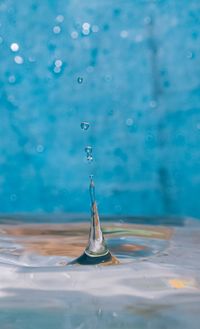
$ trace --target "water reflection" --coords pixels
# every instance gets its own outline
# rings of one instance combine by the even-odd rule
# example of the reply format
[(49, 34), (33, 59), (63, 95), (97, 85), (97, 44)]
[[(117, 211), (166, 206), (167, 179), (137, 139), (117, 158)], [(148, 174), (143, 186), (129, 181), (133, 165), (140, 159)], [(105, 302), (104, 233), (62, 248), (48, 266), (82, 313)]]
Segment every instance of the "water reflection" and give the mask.
[[(66, 262), (79, 256), (84, 250), (88, 240), (89, 224), (82, 222), (83, 223), (53, 224), (34, 224), (12, 225), (1, 225), (1, 238), (0, 242), (1, 252), (1, 256), (4, 255), (4, 260), (15, 255), (19, 257), (24, 256), (24, 254), (35, 254), (39, 256), (53, 256), (66, 257)], [(164, 250), (168, 244), (168, 240), (171, 238), (172, 232), (171, 228), (121, 223), (114, 224), (110, 223), (106, 223), (103, 227), (103, 232), (106, 237), (107, 244), (109, 249), (113, 255), (120, 259), (132, 260), (136, 257), (147, 257)]]

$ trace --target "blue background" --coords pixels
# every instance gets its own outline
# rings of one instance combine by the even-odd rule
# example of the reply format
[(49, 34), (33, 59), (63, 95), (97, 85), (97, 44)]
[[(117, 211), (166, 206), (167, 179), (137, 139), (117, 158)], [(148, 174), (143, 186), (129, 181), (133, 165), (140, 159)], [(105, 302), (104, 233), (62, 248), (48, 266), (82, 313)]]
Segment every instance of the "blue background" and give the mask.
[[(89, 210), (88, 175), (91, 170), (95, 174), (97, 199), (101, 213), (108, 214), (151, 215), (184, 215), (200, 217), (200, 150), (200, 2), (196, 0), (169, 1), (109, 0), (59, 0), (28, 0), (24, 1), (6, 0), (0, 2), (0, 212), (54, 212), (85, 213)], [(94, 163), (90, 169), (85, 160), (84, 148), (87, 144), (94, 147)], [(80, 123), (84, 119), (92, 124), (86, 133), (80, 129)], [(11, 43), (16, 43), (20, 46), (17, 52), (11, 50)], [(55, 60), (62, 60), (62, 66), (56, 70)], [(84, 78), (81, 84), (77, 82), (78, 77)]]

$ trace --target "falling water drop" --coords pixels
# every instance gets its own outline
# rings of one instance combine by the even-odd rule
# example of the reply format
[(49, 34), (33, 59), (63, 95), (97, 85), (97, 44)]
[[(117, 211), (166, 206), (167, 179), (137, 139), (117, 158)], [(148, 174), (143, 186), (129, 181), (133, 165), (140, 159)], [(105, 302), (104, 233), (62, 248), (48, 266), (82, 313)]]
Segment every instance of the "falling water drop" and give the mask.
[(78, 77), (77, 80), (78, 83), (81, 84), (83, 83), (83, 78), (82, 77)]
[(93, 161), (92, 148), (91, 146), (86, 146), (85, 149), (87, 161), (90, 163)]
[(81, 129), (85, 130), (89, 130), (88, 129), (90, 125), (88, 122), (81, 122), (81, 126), (80, 124)]

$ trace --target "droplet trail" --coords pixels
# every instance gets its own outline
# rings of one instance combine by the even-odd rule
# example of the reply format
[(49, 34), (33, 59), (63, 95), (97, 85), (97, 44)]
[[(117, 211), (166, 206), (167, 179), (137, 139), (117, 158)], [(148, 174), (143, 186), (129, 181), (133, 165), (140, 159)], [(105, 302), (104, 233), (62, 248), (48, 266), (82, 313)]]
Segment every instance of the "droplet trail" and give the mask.
[(93, 161), (92, 148), (91, 146), (87, 146), (86, 148), (85, 146), (86, 157), (89, 163), (91, 163)]

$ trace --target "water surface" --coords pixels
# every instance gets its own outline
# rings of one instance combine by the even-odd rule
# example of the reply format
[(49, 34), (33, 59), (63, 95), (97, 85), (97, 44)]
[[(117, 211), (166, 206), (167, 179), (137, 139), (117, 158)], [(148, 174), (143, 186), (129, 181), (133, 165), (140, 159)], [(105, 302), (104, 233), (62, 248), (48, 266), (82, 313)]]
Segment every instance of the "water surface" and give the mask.
[[(55, 327), (63, 329), (79, 328), (148, 328), (152, 329), (169, 328), (199, 328), (200, 282), (200, 248), (200, 222), (190, 219), (182, 219), (181, 224), (174, 219), (168, 221), (160, 220), (163, 225), (153, 225), (154, 219), (125, 218), (109, 220), (103, 220), (102, 227), (109, 248), (113, 255), (120, 261), (120, 265), (101, 266), (70, 266), (66, 264), (82, 253), (87, 243), (89, 226), (89, 220), (66, 217), (44, 218), (20, 216), (6, 218), (1, 217), (0, 232), (0, 314), (1, 328), (27, 329), (32, 328), (50, 329)], [(46, 224), (48, 218), (51, 222)]]

